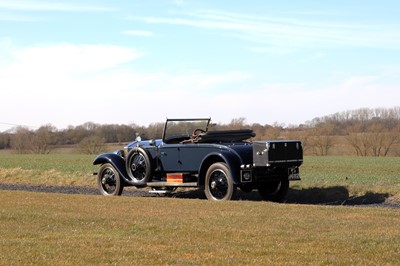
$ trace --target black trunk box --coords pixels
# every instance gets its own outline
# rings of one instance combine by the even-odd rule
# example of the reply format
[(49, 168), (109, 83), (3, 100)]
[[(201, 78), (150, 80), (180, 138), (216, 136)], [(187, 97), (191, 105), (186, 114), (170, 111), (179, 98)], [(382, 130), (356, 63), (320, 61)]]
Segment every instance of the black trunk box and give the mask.
[(303, 163), (303, 152), (302, 145), (301, 141), (295, 140), (273, 140), (269, 141), (253, 141), (253, 166), (257, 167), (274, 166), (278, 165), (299, 166)]

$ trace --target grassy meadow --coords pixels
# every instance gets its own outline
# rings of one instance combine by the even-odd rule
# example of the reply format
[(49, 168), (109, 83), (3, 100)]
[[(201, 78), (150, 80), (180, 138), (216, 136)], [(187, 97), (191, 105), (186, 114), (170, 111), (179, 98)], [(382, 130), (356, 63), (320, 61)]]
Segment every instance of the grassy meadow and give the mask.
[(196, 199), (121, 197), (112, 197), (7, 191), (2, 191), (0, 198), (2, 205), (0, 213), (0, 265), (7, 265), (165, 265), (397, 265), (400, 261), (400, 211), (391, 208), (345, 207), (312, 205), (280, 204), (258, 201), (232, 201), (219, 203)]
[[(0, 226), (0, 265), (159, 265), (316, 265), (400, 265), (400, 209), (389, 208), (342, 206), (322, 206), (333, 202), (337, 205), (352, 201), (354, 205), (394, 200), (398, 202), (400, 198), (400, 157), (319, 157), (307, 156), (301, 170), (302, 182), (292, 182), (288, 200), (289, 204), (279, 204), (254, 200), (236, 200), (218, 203), (194, 198), (187, 199), (148, 197), (108, 197), (92, 195), (74, 195), (12, 191), (1, 191)], [(0, 151), (0, 183), (48, 185), (67, 185), (96, 187), (96, 181), (92, 173), (97, 167), (91, 165), (95, 156), (62, 152), (46, 155), (14, 154)]]
[[(307, 200), (303, 197), (314, 197), (314, 200), (336, 200), (335, 194), (340, 194), (338, 200), (344, 197), (350, 198), (376, 194), (386, 198), (390, 197), (400, 199), (400, 157), (362, 157), (340, 156), (306, 156), (300, 170), (302, 181), (296, 182), (291, 182), (292, 201), (296, 201), (295, 197), (301, 202)], [(15, 154), (8, 152), (0, 152), (0, 182), (16, 184), (61, 185), (96, 186), (96, 180), (92, 173), (98, 171), (98, 166), (91, 165), (96, 156), (77, 154), (66, 150), (46, 155), (24, 154)]]
[(46, 155), (36, 154), (16, 154), (0, 153), (0, 180), (4, 183), (23, 184), (74, 185), (91, 186), (95, 184), (95, 177), (91, 174), (98, 168), (92, 165), (95, 156), (91, 155), (73, 154), (50, 154)]

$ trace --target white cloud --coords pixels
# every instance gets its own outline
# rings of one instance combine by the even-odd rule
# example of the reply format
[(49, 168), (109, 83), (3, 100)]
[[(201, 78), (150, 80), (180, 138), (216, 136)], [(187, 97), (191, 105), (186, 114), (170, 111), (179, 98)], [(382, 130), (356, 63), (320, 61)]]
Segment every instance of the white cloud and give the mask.
[(163, 119), (167, 116), (198, 116), (211, 113), (207, 108), (209, 100), (214, 91), (224, 87), (248, 79), (248, 75), (238, 72), (232, 72), (217, 74), (211, 74), (199, 72), (187, 72), (180, 75), (167, 73), (161, 71), (149, 73), (134, 69), (134, 61), (140, 57), (141, 53), (133, 49), (116, 46), (60, 44), (51, 46), (9, 50), (13, 58), (7, 64), (0, 66), (0, 79), (2, 83), (2, 105), (0, 105), (0, 113), (9, 113), (8, 120), (2, 122), (14, 124), (26, 124), (36, 126), (51, 123), (58, 127), (63, 128), (70, 124), (77, 125), (89, 121), (104, 123), (131, 123), (146, 124)]
[(29, 11), (52, 11), (75, 12), (99, 12), (110, 11), (114, 10), (113, 8), (97, 6), (92, 6), (84, 4), (73, 4), (66, 2), (57, 1), (57, 2), (53, 1), (33, 0), (2, 0), (0, 3), (0, 9), (10, 10)]
[[(327, 47), (342, 47), (346, 46), (357, 47), (367, 47), (399, 49), (400, 45), (400, 38), (398, 34), (399, 24), (381, 24), (377, 23), (371, 24), (362, 23), (357, 24), (352, 21), (337, 22), (337, 21), (325, 22), (327, 21), (286, 18), (276, 18), (269, 16), (258, 16), (217, 11), (213, 10), (194, 10), (194, 11), (181, 14), (174, 13), (174, 17), (153, 17), (155, 16), (141, 17), (135, 16), (128, 19), (145, 22), (151, 24), (165, 24), (194, 27), (215, 30), (222, 30), (226, 34), (260, 45), (279, 48), (280, 50), (300, 48)], [(257, 51), (263, 50), (262, 47), (250, 48)]]
[(242, 92), (235, 92), (224, 95), (220, 95), (215, 97), (209, 105), (219, 105), (219, 116), (232, 118), (243, 117), (247, 118), (248, 122), (267, 123), (271, 124), (276, 121), (283, 123), (300, 124), (312, 119), (342, 111), (351, 110), (365, 107), (372, 108), (380, 107), (389, 108), (394, 106), (398, 106), (398, 100), (400, 97), (397, 84), (383, 84), (376, 81), (380, 78), (376, 76), (357, 76), (350, 77), (335, 84), (317, 89), (309, 89), (306, 84), (293, 84), (289, 83), (273, 84), (265, 84), (258, 90)]
[(47, 71), (52, 71), (66, 73), (70, 73), (93, 72), (112, 68), (123, 63), (129, 62), (142, 56), (142, 54), (134, 49), (117, 46), (107, 45), (83, 45), (61, 44), (59, 45), (40, 47), (34, 47), (17, 51), (14, 54), (19, 66), (23, 66), (29, 68), (36, 69), (40, 71), (43, 69)]
[(135, 36), (148, 37), (153, 37), (155, 34), (153, 32), (141, 30), (125, 30), (127, 31), (123, 31), (122, 34), (127, 35)]
[(4, 13), (0, 13), (0, 21), (18, 22), (32, 22), (41, 21), (41, 19), (39, 18), (34, 17), (25, 15), (16, 14)]
[(98, 123), (134, 123), (145, 125), (154, 122), (161, 122), (167, 117), (199, 117), (210, 116), (217, 122), (228, 122), (233, 118), (246, 117), (248, 122), (271, 123), (277, 122), (296, 124), (321, 116), (362, 107), (390, 107), (398, 105), (399, 94), (396, 82), (386, 81), (387, 75), (396, 76), (392, 67), (390, 72), (386, 70), (372, 76), (354, 76), (320, 88), (308, 88), (309, 84), (287, 83), (265, 83), (262, 78), (238, 71), (214, 73), (187, 70), (179, 74), (162, 71), (145, 72), (135, 67), (135, 61), (142, 55), (138, 50), (117, 46), (61, 44), (57, 45), (19, 49), (14, 48), (10, 42), (3, 42), (3, 47), (9, 47), (0, 53), (0, 57), (9, 59), (0, 66), (0, 74), (2, 98), (0, 113), (4, 115), (1, 122), (37, 126), (50, 123), (59, 128), (64, 128), (69, 125), (77, 125), (90, 121)]
[[(59, 45), (12, 50), (8, 56), (8, 63), (0, 66), (1, 91), (3, 95), (0, 107), (0, 112), (6, 115), (12, 121), (2, 121), (14, 124), (20, 124), (39, 125), (49, 123), (65, 126), (76, 121), (82, 122), (82, 119), (92, 120), (90, 116), (84, 114), (91, 114), (94, 105), (98, 105), (97, 101), (103, 98), (102, 103), (108, 105), (112, 102), (107, 101), (107, 95), (117, 92), (115, 86), (119, 85), (119, 79), (110, 80), (109, 76), (118, 77), (114, 72), (121, 66), (138, 58), (142, 55), (136, 50), (117, 46), (60, 44)], [(110, 87), (105, 88), (106, 84)]]

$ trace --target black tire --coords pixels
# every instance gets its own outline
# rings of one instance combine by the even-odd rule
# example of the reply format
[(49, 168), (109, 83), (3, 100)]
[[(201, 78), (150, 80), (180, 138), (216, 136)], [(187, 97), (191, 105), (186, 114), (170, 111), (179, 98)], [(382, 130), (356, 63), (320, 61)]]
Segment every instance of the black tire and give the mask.
[(271, 182), (260, 184), (258, 188), (258, 191), (262, 198), (267, 201), (279, 202), (283, 202), (288, 192), (289, 186), (289, 180), (283, 180), (281, 181)]
[(121, 195), (123, 190), (123, 186), (122, 181), (118, 172), (111, 163), (107, 163), (105, 164), (104, 164), (100, 167), (97, 180), (98, 180), (98, 186), (100, 191), (102, 195), (109, 196), (117, 196)]
[(131, 150), (128, 155), (126, 159), (126, 170), (129, 176), (133, 182), (148, 182), (150, 181), (152, 176), (151, 173), (151, 165), (149, 157), (146, 151), (141, 148), (136, 147)]
[(231, 200), (234, 195), (236, 191), (236, 187), (233, 182), (231, 174), (226, 164), (224, 163), (214, 163), (208, 168), (205, 179), (205, 192), (207, 199), (216, 201), (220, 201)]

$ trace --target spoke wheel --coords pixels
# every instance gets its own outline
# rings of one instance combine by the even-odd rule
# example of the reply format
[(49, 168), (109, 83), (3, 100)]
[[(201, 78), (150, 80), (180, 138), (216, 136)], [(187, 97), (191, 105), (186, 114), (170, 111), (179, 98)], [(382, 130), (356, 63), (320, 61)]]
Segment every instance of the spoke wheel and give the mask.
[(149, 182), (151, 178), (151, 167), (149, 158), (146, 152), (139, 148), (135, 148), (128, 154), (126, 162), (126, 166), (127, 172), (132, 181), (137, 182)]
[(283, 202), (287, 194), (289, 187), (289, 180), (283, 180), (281, 181), (265, 183), (259, 185), (258, 191), (262, 198), (267, 201), (282, 202)]
[(116, 170), (111, 164), (107, 163), (101, 166), (98, 175), (98, 186), (101, 193), (102, 194), (106, 196), (118, 196), (122, 194), (123, 188), (123, 187), (119, 173)]
[(205, 185), (205, 191), (206, 197), (210, 200), (221, 201), (225, 200), (229, 200), (233, 197), (237, 187), (234, 186), (230, 171), (225, 163), (215, 163), (211, 165), (206, 174)]

